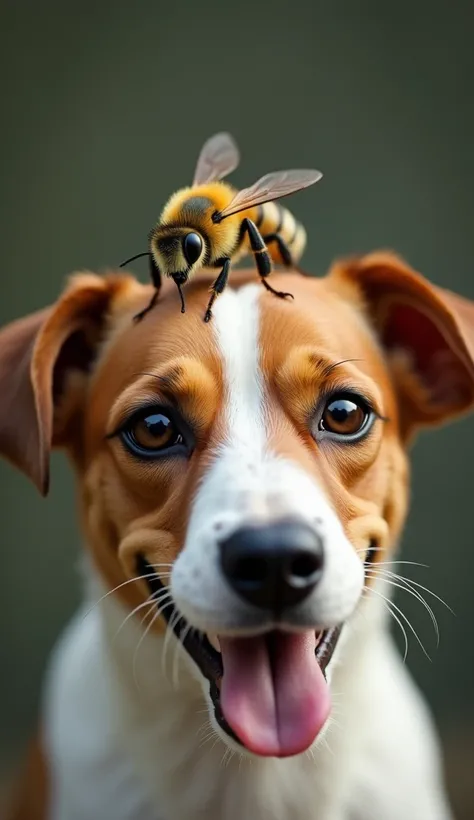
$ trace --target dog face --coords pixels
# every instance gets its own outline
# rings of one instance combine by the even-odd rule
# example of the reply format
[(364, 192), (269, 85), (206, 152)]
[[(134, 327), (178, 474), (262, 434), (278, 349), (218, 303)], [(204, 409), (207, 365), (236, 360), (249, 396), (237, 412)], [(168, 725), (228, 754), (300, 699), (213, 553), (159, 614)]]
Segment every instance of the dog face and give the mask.
[(208, 696), (213, 718), (225, 736), (257, 755), (288, 756), (308, 749), (325, 724), (330, 710), (329, 677), (331, 658), (340, 634), (360, 606), (367, 578), (364, 569), (393, 548), (405, 518), (408, 487), (406, 444), (420, 425), (439, 423), (470, 408), (474, 398), (471, 304), (432, 286), (391, 255), (381, 254), (336, 265), (325, 279), (308, 279), (296, 274), (275, 275), (275, 286), (294, 294), (292, 304), (265, 293), (251, 274), (235, 273), (229, 289), (218, 299), (211, 324), (201, 322), (210, 282), (204, 275), (187, 287), (187, 314), (180, 315), (174, 288), (165, 284), (156, 308), (138, 325), (132, 318), (148, 301), (150, 292), (130, 277), (78, 275), (55, 307), (3, 330), (0, 377), (5, 396), (0, 434), (1, 451), (45, 490), (51, 445), (67, 447), (77, 470), (85, 533), (97, 565), (111, 590), (136, 576), (116, 592), (133, 608), (153, 595), (163, 615), (155, 629), (174, 628)]

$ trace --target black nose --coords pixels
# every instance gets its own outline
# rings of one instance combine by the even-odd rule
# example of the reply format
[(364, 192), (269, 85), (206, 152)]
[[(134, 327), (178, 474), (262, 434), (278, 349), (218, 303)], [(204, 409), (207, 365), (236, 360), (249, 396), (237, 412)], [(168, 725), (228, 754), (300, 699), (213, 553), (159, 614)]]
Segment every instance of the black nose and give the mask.
[(322, 575), (324, 559), (323, 540), (310, 527), (298, 521), (288, 520), (264, 526), (250, 526), (239, 529), (228, 538), (220, 543), (222, 567), (225, 575), (232, 588), (244, 599), (256, 606), (274, 611), (279, 611), (297, 604), (304, 600), (312, 591)]

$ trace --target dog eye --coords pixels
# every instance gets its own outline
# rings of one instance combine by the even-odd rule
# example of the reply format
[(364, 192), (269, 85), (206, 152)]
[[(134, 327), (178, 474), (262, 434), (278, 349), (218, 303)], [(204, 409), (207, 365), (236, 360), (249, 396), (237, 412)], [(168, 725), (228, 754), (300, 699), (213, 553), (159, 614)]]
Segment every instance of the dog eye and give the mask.
[(368, 432), (376, 416), (363, 398), (353, 394), (344, 394), (331, 397), (325, 404), (318, 426), (318, 433), (323, 434), (331, 434), (331, 438), (335, 437), (343, 439), (354, 440), (358, 439)]
[(123, 442), (132, 453), (141, 457), (155, 457), (161, 454), (170, 454), (184, 449), (186, 445), (184, 437), (178, 426), (167, 413), (159, 409), (149, 409), (133, 417), (123, 429), (120, 434)]

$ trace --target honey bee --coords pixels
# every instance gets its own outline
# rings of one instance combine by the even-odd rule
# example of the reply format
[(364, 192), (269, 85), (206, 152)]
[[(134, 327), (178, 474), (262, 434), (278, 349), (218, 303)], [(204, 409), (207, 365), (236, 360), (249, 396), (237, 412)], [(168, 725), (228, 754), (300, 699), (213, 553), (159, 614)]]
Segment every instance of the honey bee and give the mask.
[(293, 295), (275, 290), (267, 280), (272, 268), (272, 261), (290, 267), (300, 259), (306, 243), (306, 232), (289, 211), (273, 201), (316, 183), (323, 176), (318, 170), (291, 170), (267, 174), (249, 187), (239, 191), (221, 180), (237, 168), (240, 158), (237, 146), (230, 134), (221, 132), (206, 141), (199, 155), (192, 185), (176, 192), (166, 204), (157, 223), (149, 235), (149, 251), (126, 260), (121, 267), (141, 256), (149, 256), (150, 275), (156, 290), (148, 306), (135, 317), (136, 322), (140, 320), (155, 306), (163, 276), (171, 277), (177, 285), (181, 300), (181, 313), (186, 312), (182, 287), (200, 266), (221, 269), (211, 288), (211, 294), (204, 319), (207, 323), (211, 319), (213, 302), (224, 290), (228, 279), (231, 263), (248, 254), (253, 254), (261, 281), (267, 290), (282, 298)]

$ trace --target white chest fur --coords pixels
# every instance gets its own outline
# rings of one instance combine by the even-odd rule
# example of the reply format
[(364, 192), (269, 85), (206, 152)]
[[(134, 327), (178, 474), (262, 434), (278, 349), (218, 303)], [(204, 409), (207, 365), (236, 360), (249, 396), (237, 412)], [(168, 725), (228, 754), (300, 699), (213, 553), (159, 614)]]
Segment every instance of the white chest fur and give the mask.
[[(47, 744), (53, 771), (54, 808), (50, 820), (257, 820), (425, 820), (450, 820), (441, 790), (435, 741), (423, 705), (395, 654), (379, 618), (363, 618), (364, 626), (353, 632), (343, 648), (344, 660), (333, 671), (331, 688), (335, 694), (334, 722), (321, 742), (310, 753), (285, 760), (248, 758), (231, 752), (211, 730), (202, 686), (171, 639), (163, 664), (163, 639), (148, 635), (135, 650), (143, 633), (139, 623), (130, 618), (117, 636), (117, 629), (128, 614), (110, 597), (88, 614), (89, 604), (79, 612), (62, 639), (54, 655), (45, 694)], [(95, 601), (102, 595), (98, 584), (94, 592)]]

